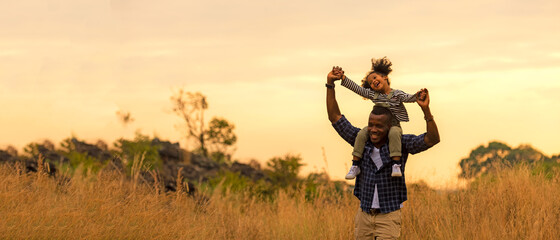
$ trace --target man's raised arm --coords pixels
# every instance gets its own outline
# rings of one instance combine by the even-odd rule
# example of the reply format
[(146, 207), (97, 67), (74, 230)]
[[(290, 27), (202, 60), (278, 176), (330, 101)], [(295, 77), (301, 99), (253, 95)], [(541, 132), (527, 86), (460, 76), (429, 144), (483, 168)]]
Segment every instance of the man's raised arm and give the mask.
[(440, 138), (437, 126), (431, 113), (429, 106), (430, 99), (429, 94), (427, 89), (421, 89), (417, 94), (417, 103), (421, 108), (424, 114), (425, 119), (427, 124), (427, 133), (424, 138), (424, 142), (429, 146), (432, 146), (440, 142)]
[(344, 73), (341, 68), (337, 66), (338, 67), (333, 67), (332, 71), (328, 73), (326, 86), (327, 86), (326, 102), (327, 106), (328, 117), (332, 124), (337, 122), (342, 116), (336, 100), (334, 86), (335, 86), (334, 82), (340, 79)]

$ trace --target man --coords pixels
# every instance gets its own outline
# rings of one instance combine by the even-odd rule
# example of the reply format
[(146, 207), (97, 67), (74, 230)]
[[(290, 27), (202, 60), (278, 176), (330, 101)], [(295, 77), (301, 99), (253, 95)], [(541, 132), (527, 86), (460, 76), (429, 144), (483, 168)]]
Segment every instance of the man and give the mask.
[[(356, 178), (354, 194), (360, 201), (360, 207), (355, 218), (355, 239), (397, 239), (400, 235), (401, 227), (401, 213), (402, 203), (407, 200), (405, 178), (392, 178), (391, 175), (393, 162), (389, 156), (388, 141), (388, 132), (391, 126), (392, 113), (385, 107), (375, 106), (369, 115), (368, 126), (369, 141), (365, 145), (361, 166), (362, 172)], [(427, 132), (418, 136), (408, 134), (402, 135), (402, 152), (401, 161), (404, 170), (409, 153), (415, 154), (426, 150), (440, 141), (437, 127), (429, 107), (429, 93), (425, 88), (418, 92), (419, 96), (417, 102), (423, 111), (427, 126)], [(338, 134), (352, 146), (360, 129), (352, 125), (341, 113), (335, 97), (334, 82), (342, 77), (344, 72), (338, 67), (334, 67), (327, 77), (327, 93), (326, 98), (328, 117)]]

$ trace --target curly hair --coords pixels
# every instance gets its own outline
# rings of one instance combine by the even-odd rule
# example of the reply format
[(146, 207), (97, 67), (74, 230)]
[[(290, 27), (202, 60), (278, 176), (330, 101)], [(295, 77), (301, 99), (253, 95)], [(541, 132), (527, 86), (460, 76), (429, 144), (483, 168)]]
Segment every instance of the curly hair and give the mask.
[[(372, 63), (372, 68), (366, 75), (362, 80), (362, 87), (366, 88), (371, 89), (371, 87), (367, 81), (367, 77), (371, 74), (373, 73), (377, 73), (383, 76), (388, 76), (392, 71), (392, 63), (385, 55), (385, 57), (378, 59), (373, 58), (371, 59)], [(390, 84), (390, 82), (388, 79), (388, 83)]]
[(392, 63), (386, 56), (384, 57), (376, 60), (372, 59), (372, 70), (377, 73), (379, 73), (385, 76), (389, 75), (392, 71)]

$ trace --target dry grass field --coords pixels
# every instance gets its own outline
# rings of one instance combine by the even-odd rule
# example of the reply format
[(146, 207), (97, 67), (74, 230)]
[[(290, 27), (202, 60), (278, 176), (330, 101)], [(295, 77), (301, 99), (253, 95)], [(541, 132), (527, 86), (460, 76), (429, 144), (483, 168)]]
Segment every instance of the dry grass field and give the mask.
[[(353, 239), (353, 219), (359, 203), (351, 194), (336, 197), (321, 195), (314, 201), (306, 201), (303, 192), (279, 193), (274, 201), (261, 201), (247, 194), (216, 191), (203, 200), (182, 194), (163, 193), (155, 187), (137, 183), (117, 173), (103, 171), (90, 177), (72, 176), (69, 181), (60, 181), (39, 173), (24, 174), (14, 166), (0, 166), (0, 239)], [(560, 234), (560, 179), (557, 174), (548, 178), (540, 174), (533, 174), (526, 168), (502, 170), (499, 174), (481, 179), (466, 189), (451, 191), (434, 191), (428, 188), (411, 185), (409, 189), (409, 199), (404, 206), (402, 239), (557, 239)]]

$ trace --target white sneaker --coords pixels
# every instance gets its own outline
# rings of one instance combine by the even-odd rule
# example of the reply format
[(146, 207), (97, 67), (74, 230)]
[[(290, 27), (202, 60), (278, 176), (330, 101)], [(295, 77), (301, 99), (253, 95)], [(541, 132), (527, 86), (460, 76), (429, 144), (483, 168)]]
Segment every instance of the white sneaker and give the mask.
[(391, 176), (394, 177), (402, 177), (402, 174), (400, 169), (401, 165), (402, 164), (394, 164), (392, 167), (392, 172)]
[(345, 179), (349, 180), (353, 179), (359, 174), (360, 174), (361, 171), (359, 167), (360, 166), (352, 165), (348, 173), (345, 177)]

